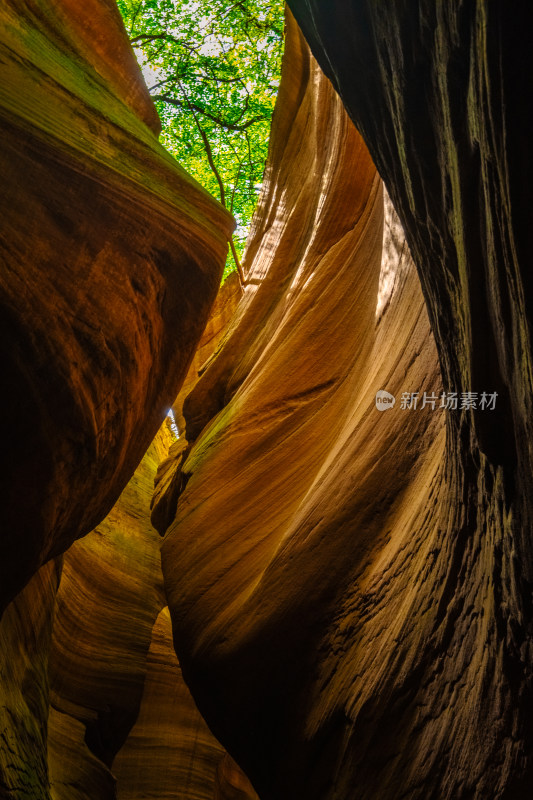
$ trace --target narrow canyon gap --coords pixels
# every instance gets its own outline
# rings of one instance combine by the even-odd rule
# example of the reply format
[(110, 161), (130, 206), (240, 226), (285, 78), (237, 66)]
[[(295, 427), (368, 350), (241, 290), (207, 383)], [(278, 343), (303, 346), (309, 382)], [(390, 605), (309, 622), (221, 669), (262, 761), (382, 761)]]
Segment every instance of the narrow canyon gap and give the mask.
[[(381, 251), (370, 230), (383, 221), (365, 183), (363, 151), (337, 128), (310, 64), (289, 67), (293, 117), (280, 96), (265, 197), (249, 251), (252, 281), (260, 284), (244, 301), (224, 348), (185, 403), (186, 431), (195, 444), (182, 467), (182, 493), (163, 545), (163, 569), (182, 666), (205, 716), (254, 781), (262, 798), (465, 798), (526, 798), (531, 786), (531, 415), (530, 288), (525, 276), (531, 227), (531, 109), (523, 100), (531, 87), (531, 7), (498, 3), (383, 3), (303, 3), (290, 2), (316, 55), (364, 137), (403, 223), (429, 312), (427, 319), (414, 275), (401, 280), (377, 328), (373, 317)], [(445, 392), (497, 392), (496, 413), (467, 408), (454, 413), (377, 416), (373, 404), (375, 390), (440, 390), (439, 363)], [(357, 254), (345, 252), (350, 235), (361, 239)], [(364, 197), (369, 219), (353, 217)]]
[[(0, 13), (5, 24), (0, 93), (6, 184), (2, 208), (2, 276), (5, 473), (2, 489), (2, 596), (7, 607), (0, 623), (0, 797), (16, 800), (134, 800), (144, 793), (166, 800), (399, 800), (520, 800), (530, 797), (532, 742), (531, 378), (529, 257), (532, 129), (530, 45), (533, 11), (527, 3), (383, 0), (290, 0), (286, 30), (286, 48), (264, 184), (244, 259), (245, 291), (229, 284), (213, 303), (232, 225), (228, 215), (174, 164), (156, 142), (157, 120), (111, 0), (92, 0), (83, 11), (69, 0), (54, 4), (8, 0)], [(497, 392), (496, 410), (402, 409), (398, 398), (405, 392)], [(172, 403), (183, 435), (171, 447), (168, 429), (162, 428), (133, 476), (134, 469)], [(373, 399), (382, 388), (398, 397), (395, 408), (380, 414)], [(170, 649), (170, 624), (179, 664)], [(182, 675), (210, 729), (196, 710)]]

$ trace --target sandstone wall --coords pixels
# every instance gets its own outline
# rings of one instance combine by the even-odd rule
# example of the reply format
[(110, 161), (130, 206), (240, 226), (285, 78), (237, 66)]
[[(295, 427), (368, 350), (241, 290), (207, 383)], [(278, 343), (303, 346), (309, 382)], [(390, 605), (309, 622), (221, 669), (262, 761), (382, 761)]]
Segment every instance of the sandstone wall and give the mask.
[(58, 560), (44, 566), (6, 611), (0, 623), (0, 798), (16, 800), (49, 800), (47, 757), (47, 721), (49, 705), (48, 665), (54, 617), (54, 603), (60, 577), (61, 566)]
[[(2, 6), (4, 82), (0, 84), (0, 119), (5, 136), (0, 335), (6, 410), (0, 409), (6, 473), (1, 482), (0, 587), (7, 605), (1, 624), (0, 795), (13, 800), (105, 800), (117, 794), (124, 800), (152, 791), (159, 797), (282, 800), (524, 800), (530, 796), (533, 752), (531, 654), (531, 291), (527, 279), (533, 114), (527, 102), (532, 11), (527, 3), (479, 2), (290, 0), (326, 78), (289, 13), (283, 72), (263, 190), (244, 261), (246, 288), (229, 321), (225, 304), (215, 313), (195, 362), (190, 364), (216, 290), (231, 223), (223, 212), (164, 155), (153, 138), (156, 121), (111, 5), (9, 1)], [(126, 482), (184, 379), (187, 384), (176, 405), (184, 435), (171, 447), (155, 444), (107, 519), (101, 521)], [(440, 392), (498, 392), (496, 410), (440, 408)], [(160, 574), (157, 537), (148, 520), (152, 479), (159, 463), (151, 520), (164, 536)], [(381, 414), (373, 399), (382, 388), (396, 395), (396, 406)], [(403, 392), (420, 393), (418, 409), (402, 408)], [(172, 655), (167, 601), (179, 665)], [(423, 393), (437, 395), (436, 408), (422, 402)], [(186, 685), (210, 727), (201, 721)]]
[(250, 784), (206, 726), (185, 684), (172, 645), (172, 637), (160, 563), (159, 537), (150, 524), (150, 504), (156, 467), (166, 455), (172, 438), (166, 424), (157, 436), (113, 510), (95, 530), (73, 545), (62, 558), (43, 566), (28, 585), (7, 608), (0, 624), (0, 798), (7, 800), (120, 800), (145, 796), (169, 800), (218, 800), (257, 800)]
[(0, 215), (2, 222), (0, 292), (0, 362), (5, 388), (0, 411), (3, 463), (0, 484), (0, 607), (13, 598), (39, 566), (95, 527), (111, 509), (147, 449), (183, 381), (216, 294), (233, 222), (220, 205), (193, 181), (159, 145), (152, 129), (157, 129), (156, 116), (116, 10), (109, 2), (76, 3), (7, 0), (0, 11), (2, 78), (0, 85), (0, 125), (2, 130)]
[(258, 800), (244, 775), (227, 755), (200, 715), (181, 675), (181, 670), (173, 649), (171, 623), (168, 608), (164, 608), (159, 615), (153, 630), (146, 668), (146, 678), (141, 709), (135, 725), (113, 765), (119, 800), (136, 800), (140, 797), (152, 797), (158, 800), (250, 800)]
[(50, 780), (54, 800), (111, 799), (115, 797), (115, 778), (111, 770), (114, 758), (126, 740), (139, 712), (146, 673), (146, 660), (156, 619), (165, 604), (159, 554), (159, 538), (149, 522), (149, 505), (155, 471), (166, 454), (172, 440), (165, 424), (115, 506), (103, 522), (87, 536), (72, 545), (64, 557), (62, 577), (57, 596), (49, 669), (51, 708), (48, 729)]
[(433, 611), (414, 620), (417, 631), (401, 642), (402, 678), (391, 673), (387, 686), (404, 696), (400, 707), (385, 695), (376, 730), (389, 730), (387, 747), (374, 745), (376, 768), (369, 770), (355, 765), (351, 772), (363, 780), (360, 797), (393, 797), (400, 786), (409, 797), (470, 798), (529, 798), (533, 770), (532, 677), (531, 673), (533, 556), (531, 535), (532, 431), (531, 283), (529, 269), (531, 241), (532, 171), (530, 144), (533, 131), (533, 112), (524, 99), (531, 92), (531, 33), (533, 29), (533, 8), (530, 3), (480, 2), (328, 2), (321, 0), (289, 0), (318, 60), (332, 80), (364, 138), (400, 216), (419, 273), (447, 392), (498, 392), (496, 409), (489, 414), (478, 406), (447, 414), (446, 475), (437, 499), (432, 577), (419, 589), (419, 605), (432, 596)]
[[(186, 436), (192, 448), (178, 468), (171, 491), (180, 490), (175, 513), (167, 515), (162, 561), (177, 650), (183, 672), (210, 727), (250, 777), (261, 799), (377, 797), (355, 781), (356, 763), (374, 767), (372, 744), (379, 737), (385, 753), (391, 724), (383, 710), (402, 702), (415, 652), (398, 650), (403, 641), (420, 643), (434, 597), (420, 593), (430, 575), (439, 548), (435, 505), (444, 462), (444, 414), (427, 406), (414, 412), (399, 408), (403, 391), (440, 392), (439, 367), (419, 282), (401, 231), (364, 144), (289, 16), (283, 75), (274, 121), (266, 181), (244, 263), (248, 286), (221, 349), (185, 402)], [(383, 414), (376, 410), (375, 393), (384, 388), (398, 396), (396, 408)], [(386, 681), (397, 682), (398, 700)]]
[(183, 414), (183, 404), (219, 347), (242, 297), (243, 292), (237, 272), (232, 272), (222, 284), (212, 307), (207, 324), (205, 328), (182, 386), (172, 406), (178, 430), (183, 431), (185, 427), (185, 420)]

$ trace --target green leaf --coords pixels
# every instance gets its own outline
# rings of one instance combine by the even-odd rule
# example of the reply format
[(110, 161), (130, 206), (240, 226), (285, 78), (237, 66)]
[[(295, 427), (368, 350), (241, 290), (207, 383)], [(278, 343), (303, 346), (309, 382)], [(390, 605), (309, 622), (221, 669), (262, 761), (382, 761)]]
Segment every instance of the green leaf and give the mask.
[[(283, 38), (283, 2), (210, 0), (118, 0), (118, 5), (162, 122), (162, 143), (184, 168), (233, 213), (238, 226), (234, 239), (236, 252), (241, 256), (262, 180), (267, 154), (271, 119), (279, 83)], [(236, 268), (230, 254), (224, 275)]]

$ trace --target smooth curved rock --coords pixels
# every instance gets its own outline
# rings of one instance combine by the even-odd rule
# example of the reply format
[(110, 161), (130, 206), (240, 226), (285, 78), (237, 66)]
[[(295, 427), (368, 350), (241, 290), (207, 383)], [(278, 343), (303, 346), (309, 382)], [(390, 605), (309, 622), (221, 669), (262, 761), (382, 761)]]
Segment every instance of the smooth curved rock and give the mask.
[(142, 119), (156, 128), (155, 114), (116, 11), (107, 0), (83, 5), (66, 0), (52, 4), (39, 0), (8, 0), (0, 10), (2, 79), (0, 84), (1, 174), (0, 362), (4, 385), (0, 417), (3, 463), (0, 485), (0, 607), (10, 601), (40, 565), (94, 528), (106, 515), (135, 470), (178, 391), (203, 330), (218, 287), (233, 222), (227, 213), (166, 154)]
[(164, 601), (159, 553), (159, 539), (149, 522), (149, 507), (156, 467), (167, 452), (172, 437), (164, 425), (114, 509), (95, 531), (72, 546), (65, 556), (43, 566), (26, 587), (6, 609), (0, 624), (0, 798), (11, 800), (115, 800), (117, 783), (110, 769), (113, 758), (126, 739), (136, 719), (142, 696), (152, 629)]
[[(401, 392), (441, 390), (437, 357), (416, 272), (390, 204), (384, 204), (381, 182), (362, 141), (289, 16), (282, 82), (273, 124), (269, 167), (244, 266), (248, 271), (247, 289), (219, 353), (185, 402), (186, 436), (193, 448), (181, 468), (182, 492), (162, 546), (162, 561), (177, 650), (185, 677), (211, 729), (249, 776), (262, 800), (376, 797), (355, 784), (351, 760), (362, 742), (357, 724), (364, 715), (369, 742), (361, 751), (368, 756), (372, 734), (388, 742), (379, 703), (402, 703), (378, 692), (388, 679), (402, 681), (415, 654), (407, 652), (403, 666), (398, 663), (400, 642), (419, 642), (423, 625), (412, 621), (433, 611), (431, 594), (422, 602), (417, 592), (431, 572), (439, 546), (433, 515), (444, 457), (444, 414), (428, 406), (415, 412), (401, 409)], [(375, 394), (384, 388), (398, 397), (395, 408), (383, 414), (375, 408)]]
[[(164, 538), (163, 565), (176, 646), (185, 678), (211, 728), (228, 749), (214, 773), (201, 770), (191, 783), (226, 799), (251, 792), (237, 761), (263, 800), (527, 800), (532, 782), (531, 415), (530, 289), (527, 279), (531, 198), (529, 42), (533, 12), (527, 4), (405, 2), (291, 0), (315, 51), (357, 122), (401, 218), (399, 223), (364, 144), (289, 16), (286, 54), (265, 185), (245, 260), (247, 289), (224, 340), (184, 402), (186, 433), (160, 471), (153, 510)], [(33, 1), (5, 34), (31, 62), (2, 51), (10, 80), (0, 85), (6, 140), (5, 248), (10, 282), (22, 255), (31, 267), (36, 229), (50, 231), (43, 259), (13, 291), (1, 324), (12, 415), (1, 414), (9, 470), (0, 507), (14, 527), (4, 528), (6, 596), (74, 534), (58, 524), (58, 542), (47, 541), (46, 526), (69, 516), (89, 518), (89, 460), (80, 444), (85, 413), (120, 448), (140, 447), (135, 410), (162, 394), (133, 394), (124, 372), (124, 394), (106, 393), (106, 351), (111, 304), (92, 294), (94, 333), (70, 323), (83, 342), (58, 355), (47, 340), (78, 295), (54, 306), (53, 256), (67, 252), (69, 229), (88, 248), (63, 270), (70, 275), (111, 277), (137, 263), (136, 279), (146, 278), (138, 238), (150, 233), (136, 208), (151, 207), (157, 236), (170, 235), (166, 192), (150, 134), (118, 99), (137, 104), (121, 76), (106, 78), (107, 49), (83, 60), (83, 24), (72, 30), (70, 59), (56, 57), (60, 14)], [(119, 518), (117, 551), (88, 536), (67, 554), (54, 640), (50, 754), (52, 792), (47, 791), (44, 724), (47, 704), (46, 667), (57, 566), (48, 563), (7, 610), (1, 623), (3, 698), (1, 790), (13, 799), (102, 800), (115, 794), (112, 764), (141, 705), (141, 717), (123, 754), (125, 771), (149, 733), (159, 765), (169, 750), (153, 730), (158, 705), (170, 678), (168, 617), (151, 633), (163, 602), (153, 533), (145, 560)], [(498, 391), (497, 411), (402, 408), (402, 392), (441, 393), (440, 363), (445, 391)], [(188, 188), (206, 207), (206, 229), (197, 217), (182, 235), (203, 241), (212, 266), (224, 248), (203, 194)], [(60, 491), (47, 497), (41, 526), (31, 527), (50, 469), (49, 452), (56, 452)], [(116, 206), (131, 222), (118, 251), (96, 234), (114, 226)], [(32, 340), (12, 336), (27, 309), (44, 322)], [(68, 375), (80, 368), (78, 412), (51, 365)], [(70, 213), (66, 226), (53, 202), (77, 170), (82, 197), (68, 190), (60, 205)], [(35, 166), (22, 204), (17, 169), (23, 157)], [(146, 366), (148, 351), (126, 337), (126, 360)], [(184, 750), (176, 754), (176, 774), (189, 764), (191, 735), (183, 733)], [(95, 505), (104, 508), (110, 473), (102, 471)], [(179, 733), (180, 703), (159, 731)], [(374, 400), (391, 394), (397, 403), (382, 413)], [(27, 209), (27, 241), (20, 233), (21, 206)], [(123, 430), (111, 424), (113, 408), (125, 417)], [(123, 788), (133, 797), (145, 774)], [(14, 0), (0, 14), (12, 24)], [(417, 264), (422, 288), (412, 263), (402, 225)], [(46, 82), (47, 107), (37, 101)], [(16, 524), (26, 537), (17, 548)], [(146, 303), (148, 329), (155, 318)]]
[(258, 799), (246, 778), (211, 733), (199, 713), (182, 678), (172, 644), (170, 620), (164, 597), (159, 552), (159, 538), (150, 524), (150, 500), (156, 468), (166, 454), (172, 437), (165, 423), (114, 508), (96, 530), (74, 544), (62, 558), (45, 565), (6, 610), (0, 624), (0, 797), (4, 800), (113, 800), (141, 796), (169, 800)]
[[(216, 786), (247, 786), (247, 781), (237, 766), (218, 775), (217, 768), (227, 754), (204, 723), (186, 687), (172, 645), (170, 619), (163, 594), (159, 552), (159, 538), (150, 525), (149, 503), (156, 467), (165, 456), (171, 439), (165, 424), (113, 510), (95, 531), (74, 544), (64, 556), (63, 573), (58, 593), (50, 662), (51, 705), (49, 721), (48, 754), (52, 800), (107, 800), (147, 797), (171, 800), (212, 800)], [(256, 800), (252, 791), (239, 795), (246, 800)]]
[(113, 760), (125, 742), (137, 718), (144, 689), (147, 656), (156, 619), (165, 604), (159, 553), (159, 538), (150, 524), (149, 503), (157, 466), (165, 456), (172, 439), (165, 423), (161, 429), (116, 505), (102, 523), (88, 535), (72, 545), (64, 557), (63, 571), (58, 593), (49, 668), (51, 710), (48, 736), (50, 778), (53, 800), (113, 800), (116, 795), (116, 781), (112, 769)]
[[(181, 435), (185, 428), (185, 420), (183, 414), (183, 403), (192, 391), (222, 345), (230, 323), (242, 297), (242, 289), (238, 273), (233, 271), (220, 287), (207, 324), (181, 389), (172, 407), (175, 422)], [(179, 439), (172, 444), (167, 455), (158, 468), (151, 505), (152, 510), (151, 521), (155, 529), (163, 535), (175, 515), (178, 498), (184, 488), (184, 479), (180, 469), (190, 450), (190, 446), (185, 436), (180, 435)]]
[(185, 427), (185, 420), (183, 414), (183, 403), (207, 368), (214, 355), (218, 351), (241, 299), (243, 293), (238, 272), (232, 272), (222, 284), (212, 307), (209, 318), (180, 391), (172, 406), (176, 424), (181, 432)]
[(188, 689), (181, 676), (181, 670), (173, 649), (170, 615), (167, 608), (161, 611), (154, 627), (146, 668), (146, 677), (141, 708), (135, 725), (112, 767), (117, 780), (117, 795), (119, 800), (136, 800), (140, 797), (152, 797), (158, 800), (241, 800), (256, 800), (256, 796), (242, 772), (231, 760), (211, 733), (198, 711)]

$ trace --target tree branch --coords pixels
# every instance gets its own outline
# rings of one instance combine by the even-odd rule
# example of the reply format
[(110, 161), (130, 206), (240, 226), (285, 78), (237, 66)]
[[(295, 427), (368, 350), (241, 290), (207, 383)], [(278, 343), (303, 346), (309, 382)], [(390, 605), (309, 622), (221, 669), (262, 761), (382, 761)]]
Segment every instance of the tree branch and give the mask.
[[(188, 97), (185, 103), (186, 107), (201, 114), (225, 129), (239, 132), (243, 132), (257, 122), (265, 121), (266, 117), (258, 116), (254, 117), (242, 124), (230, 123), (213, 114), (200, 106), (188, 100)], [(161, 94), (157, 95), (152, 95), (152, 99), (164, 102), (180, 108), (184, 108), (184, 103), (176, 99), (171, 97), (167, 94)], [(157, 84), (155, 88), (162, 84)]]
[[(217, 168), (215, 163), (211, 146), (209, 140), (198, 119), (193, 106), (190, 102), (187, 93), (178, 79), (178, 84), (187, 104), (190, 109), (204, 145), (209, 165), (219, 185), (220, 197), (222, 205), (227, 209), (224, 185), (222, 178)], [(230, 236), (229, 243), (230, 247), (240, 279), (241, 285), (245, 285), (245, 281), (241, 263), (238, 257), (232, 236)]]

